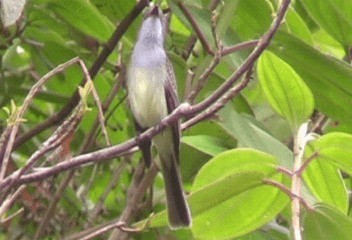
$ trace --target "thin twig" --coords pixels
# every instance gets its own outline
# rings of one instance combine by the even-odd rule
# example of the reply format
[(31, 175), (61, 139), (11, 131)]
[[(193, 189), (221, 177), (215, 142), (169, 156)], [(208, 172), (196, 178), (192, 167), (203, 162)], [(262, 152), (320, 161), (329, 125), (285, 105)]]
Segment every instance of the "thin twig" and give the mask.
[(189, 95), (185, 100), (193, 104), (194, 100), (201, 90), (205, 85), (209, 77), (213, 72), (216, 66), (219, 64), (221, 56), (220, 56), (217, 54), (216, 54), (211, 63), (205, 70), (201, 75), (198, 80), (197, 84), (193, 90), (191, 91)]
[(13, 203), (16, 199), (22, 192), (25, 188), (25, 186), (20, 186), (15, 192), (15, 193), (8, 197), (7, 198), (0, 206), (0, 218), (1, 220), (3, 216)]
[(271, 40), (279, 27), (285, 15), (291, 0), (283, 0), (276, 15), (276, 17), (274, 21), (267, 32), (263, 35), (259, 41), (257, 46), (232, 76), (217, 89), (207, 98), (201, 102), (191, 107), (191, 108), (188, 112), (188, 114), (192, 115), (204, 110), (214, 103), (218, 99), (225, 93), (230, 89), (234, 82), (235, 82), (246, 72), (252, 67), (254, 63), (268, 46), (270, 44)]
[(293, 173), (292, 171), (284, 167), (280, 166), (277, 168), (278, 171), (290, 177), (292, 177)]
[(250, 80), (251, 79), (252, 69), (250, 68), (243, 80), (237, 85), (232, 88), (226, 93), (210, 107), (201, 113), (197, 115), (185, 122), (185, 123), (181, 124), (181, 129), (184, 130), (189, 128), (195, 124), (205, 119), (206, 119), (214, 114), (225, 105), (228, 101), (232, 99), (242, 90), (246, 87)]
[(98, 202), (97, 202), (89, 215), (88, 222), (88, 223), (92, 224), (100, 212), (103, 207), (105, 201), (109, 194), (116, 186), (117, 185), (120, 178), (122, 172), (127, 165), (127, 161), (123, 159), (119, 165), (113, 173), (112, 178), (110, 182), (103, 193), (99, 198)]
[[(114, 224), (118, 224), (122, 222), (126, 225), (130, 222), (134, 215), (137, 214), (137, 209), (136, 207), (141, 200), (144, 195), (145, 191), (152, 185), (154, 177), (157, 175), (158, 170), (154, 162), (149, 169), (144, 175), (144, 167), (145, 167), (142, 161), (137, 167), (133, 175), (131, 184), (127, 193), (127, 202), (126, 200), (127, 205), (124, 210), (121, 216), (116, 220), (101, 224), (100, 226), (96, 226), (89, 229), (85, 229), (84, 231), (74, 234), (64, 238), (66, 240), (79, 240), (92, 234), (95, 236), (98, 236), (106, 231), (101, 232), (101, 229), (107, 229), (105, 228)], [(121, 230), (120, 235), (122, 235), (124, 231), (125, 233), (124, 229), (119, 229)], [(113, 229), (109, 227), (108, 231)]]
[[(128, 224), (129, 224), (131, 220), (132, 220), (136, 213), (136, 207), (140, 201), (141, 201), (146, 191), (152, 184), (155, 177), (158, 172), (158, 169), (155, 163), (153, 162), (152, 166), (150, 167), (148, 171), (138, 185), (136, 189), (131, 189), (133, 190), (128, 192), (130, 196), (128, 199), (128, 203), (119, 219), (120, 222), (124, 222)], [(111, 235), (109, 239), (110, 240), (114, 240), (123, 239), (125, 238), (121, 231), (117, 228)]]
[(101, 228), (94, 232), (80, 239), (83, 240), (87, 240), (92, 239), (98, 236), (117, 228), (123, 232), (126, 232), (133, 233), (139, 232), (143, 229), (130, 228), (126, 226), (126, 223), (122, 222), (116, 222)]
[[(120, 71), (116, 77), (117, 81), (115, 81), (109, 94), (107, 98), (102, 105), (102, 112), (105, 114), (110, 105), (123, 84), (125, 75), (125, 67), (121, 64)], [(90, 149), (92, 145), (94, 142), (95, 136), (98, 130), (99, 120), (100, 119), (96, 118), (91, 129), (91, 130), (88, 135), (85, 139), (82, 145), (81, 151), (79, 152), (85, 152), (89, 149)], [(103, 124), (106, 124), (108, 117), (109, 116), (105, 116), (105, 123)]]
[(98, 117), (101, 127), (103, 134), (105, 137), (106, 142), (109, 147), (111, 145), (109, 137), (105, 126), (104, 113), (102, 108), (102, 104), (99, 97), (98, 93), (95, 88), (92, 80), (90, 77), (88, 70), (86, 66), (82, 60), (80, 60), (79, 63), (83, 71), (85, 77), (87, 82), (88, 81), (91, 82), (92, 89), (92, 94), (97, 106), (98, 110)]
[(295, 175), (296, 174), (299, 176), (301, 176), (303, 172), (307, 167), (310, 163), (312, 161), (320, 155), (318, 151), (315, 151), (313, 154), (306, 159), (299, 169), (295, 171)]
[(186, 46), (183, 51), (182, 54), (183, 59), (186, 60), (188, 59), (191, 54), (194, 47), (196, 43), (197, 39), (198, 38), (194, 35), (191, 35), (187, 41)]
[(273, 180), (271, 179), (264, 179), (263, 182), (268, 185), (273, 186), (279, 189), (285, 193), (292, 199), (298, 199), (301, 204), (307, 209), (313, 209), (313, 207), (308, 204), (305, 200), (305, 199), (300, 196), (295, 194), (287, 187), (281, 183)]
[(50, 220), (53, 216), (57, 205), (64, 191), (71, 180), (75, 172), (74, 170), (71, 170), (68, 174), (60, 184), (60, 185), (56, 191), (54, 196), (51, 201), (48, 208), (43, 216), (35, 234), (34, 239), (35, 240), (41, 239), (43, 235), (47, 225), (49, 224)]
[(189, 10), (184, 4), (182, 1), (178, 2), (178, 5), (184, 14), (187, 19), (190, 23), (196, 34), (203, 46), (207, 53), (211, 55), (214, 55), (214, 53), (210, 45), (200, 28), (196, 21)]
[(252, 40), (244, 42), (231, 46), (223, 48), (221, 54), (223, 57), (233, 53), (237, 51), (246, 49), (256, 47), (258, 45), (259, 41), (260, 40)]

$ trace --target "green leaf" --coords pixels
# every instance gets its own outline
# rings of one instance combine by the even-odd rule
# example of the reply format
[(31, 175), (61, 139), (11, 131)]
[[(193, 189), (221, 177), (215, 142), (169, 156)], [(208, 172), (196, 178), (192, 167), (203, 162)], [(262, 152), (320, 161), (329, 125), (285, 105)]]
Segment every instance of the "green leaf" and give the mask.
[(351, 158), (352, 150), (352, 136), (348, 134), (335, 132), (324, 135), (315, 141), (310, 143), (306, 149), (305, 155), (311, 158), (313, 153), (318, 154), (315, 158), (308, 166), (303, 175), (306, 182), (311, 190), (318, 199), (335, 207), (345, 213), (348, 211), (348, 197), (345, 184), (339, 171), (338, 168), (352, 175), (352, 163)]
[(342, 212), (346, 213), (348, 209), (348, 198), (346, 188), (341, 175), (337, 168), (325, 161), (319, 161), (313, 160), (305, 170), (303, 174), (303, 177), (310, 190), (318, 200), (330, 205), (338, 209)]
[(232, 19), (229, 19), (232, 28), (238, 35), (242, 40), (245, 40), (258, 38), (267, 30), (270, 25), (272, 21), (273, 12), (273, 8), (269, 2), (270, 1), (264, 0), (251, 1), (245, 0), (240, 0)]
[(110, 36), (114, 30), (114, 25), (103, 15), (99, 12), (97, 8), (88, 1), (82, 0), (62, 0), (58, 1), (54, 0), (50, 2), (50, 5), (54, 11), (62, 17), (66, 22), (74, 27), (79, 31), (83, 33), (91, 36), (103, 42), (107, 41)]
[(235, 111), (227, 104), (219, 113), (220, 121), (219, 123), (228, 133), (239, 141), (239, 145), (243, 147), (248, 147), (263, 151), (273, 155), (280, 161), (280, 165), (284, 166), (288, 168), (292, 168), (293, 158), (293, 153), (282, 143), (269, 134), (253, 117), (244, 114), (240, 114)]
[(351, 175), (352, 175), (352, 159), (351, 155), (352, 147), (352, 135), (344, 133), (337, 132), (333, 132), (325, 135), (310, 144), (312, 151), (318, 152), (317, 160), (320, 160), (324, 162), (328, 162), (335, 165), (335, 166)]
[[(211, 12), (206, 8), (205, 7), (198, 4), (193, 1), (183, 1), (183, 3), (188, 10), (190, 12), (194, 19), (197, 19), (197, 23), (202, 33), (205, 37), (210, 45), (211, 47), (215, 46), (215, 42), (213, 36), (211, 26)], [(168, 0), (168, 3), (172, 11), (185, 26), (193, 31), (193, 28), (179, 7), (174, 1)]]
[(289, 33), (290, 33), (303, 40), (307, 43), (309, 44), (313, 44), (313, 39), (309, 29), (303, 20), (293, 9), (289, 9), (286, 16), (286, 20), (285, 22)]
[(327, 240), (335, 239), (342, 240), (350, 240), (352, 235), (352, 220), (337, 210), (329, 206), (322, 204), (317, 204), (313, 210), (307, 211), (304, 221), (303, 226), (303, 238), (308, 240), (312, 239)]
[(237, 15), (233, 13), (237, 11), (236, 10), (239, 4), (240, 0), (226, 0), (228, 1), (224, 1), (224, 3), (220, 8), (220, 12), (218, 17), (216, 29), (217, 33), (220, 37), (225, 37), (226, 35), (226, 33), (229, 27), (232, 22), (230, 19), (235, 16)]
[(335, 120), (343, 121), (347, 123), (351, 123), (352, 116), (352, 112), (350, 108), (352, 97), (351, 78), (352, 80), (352, 70), (351, 66), (344, 62), (336, 60), (329, 56), (323, 54), (314, 48), (295, 37), (280, 30), (275, 36), (275, 38), (269, 49), (291, 66), (305, 82), (311, 90), (314, 96), (315, 106), (318, 110), (326, 114)]
[(186, 144), (194, 148), (211, 156), (214, 156), (218, 154), (227, 150), (226, 144), (223, 139), (217, 137), (206, 135), (197, 135), (195, 136), (184, 136), (181, 141)]
[(352, 40), (352, 34), (351, 30), (352, 26), (352, 5), (350, 0), (322, 0), (318, 1), (314, 0), (304, 0), (302, 2), (306, 9), (311, 15), (316, 22), (318, 24), (328, 32), (332, 36), (342, 44), (346, 49), (351, 46)]
[(322, 29), (318, 31), (314, 32), (313, 37), (315, 44), (317, 47), (322, 53), (330, 55), (342, 60), (345, 56), (345, 51), (342, 45), (338, 42)]
[(250, 149), (234, 149), (222, 153), (218, 155), (211, 160), (206, 164), (203, 167), (198, 173), (192, 187), (192, 192), (196, 191), (205, 186), (211, 182), (216, 180), (216, 176), (221, 177), (225, 177), (232, 174), (236, 172), (239, 173), (249, 171), (254, 171), (263, 172), (263, 174), (268, 174), (274, 169), (267, 166), (273, 166), (277, 164), (277, 160), (271, 155), (256, 150)]
[(269, 52), (264, 52), (259, 59), (257, 70), (259, 81), (265, 95), (269, 102), (276, 112), (287, 119), (290, 123), (293, 131), (309, 118), (313, 111), (314, 107), (314, 100), (311, 91), (300, 77), (289, 65), (273, 54)]
[[(218, 155), (204, 166), (199, 172), (192, 187), (192, 194), (189, 199), (193, 216), (193, 224), (192, 231), (195, 237), (201, 239), (226, 239), (246, 234), (260, 227), (272, 219), (285, 205), (289, 199), (279, 190), (270, 186), (264, 186), (261, 182), (264, 177), (269, 177), (276, 172), (276, 161), (274, 157), (262, 152), (250, 149), (235, 149)], [(277, 181), (282, 181), (282, 175), (279, 174), (274, 177)]]

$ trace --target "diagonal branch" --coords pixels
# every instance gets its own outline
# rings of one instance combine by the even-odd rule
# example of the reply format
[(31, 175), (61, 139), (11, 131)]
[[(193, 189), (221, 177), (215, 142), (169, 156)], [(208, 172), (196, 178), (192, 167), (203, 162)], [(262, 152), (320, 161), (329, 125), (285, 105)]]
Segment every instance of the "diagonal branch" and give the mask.
[(183, 12), (185, 16), (190, 23), (196, 33), (196, 34), (203, 46), (207, 53), (211, 55), (214, 55), (214, 51), (212, 49), (210, 45), (200, 28), (197, 22), (194, 18), (191, 13), (184, 4), (184, 3), (180, 1), (178, 4), (178, 5)]

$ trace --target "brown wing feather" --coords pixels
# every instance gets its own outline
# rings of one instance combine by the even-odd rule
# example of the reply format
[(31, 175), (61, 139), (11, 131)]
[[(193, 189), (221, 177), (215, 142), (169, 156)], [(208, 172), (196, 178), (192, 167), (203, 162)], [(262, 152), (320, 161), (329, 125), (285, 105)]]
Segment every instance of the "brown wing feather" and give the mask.
[[(165, 86), (165, 94), (168, 112), (169, 113), (171, 113), (179, 104), (178, 96), (177, 93), (177, 89), (176, 80), (173, 68), (171, 63), (168, 59), (167, 62), (167, 80)], [(180, 121), (177, 121), (177, 122), (171, 125), (172, 131), (173, 132), (174, 148), (177, 161), (179, 164), (179, 159), (180, 137)]]

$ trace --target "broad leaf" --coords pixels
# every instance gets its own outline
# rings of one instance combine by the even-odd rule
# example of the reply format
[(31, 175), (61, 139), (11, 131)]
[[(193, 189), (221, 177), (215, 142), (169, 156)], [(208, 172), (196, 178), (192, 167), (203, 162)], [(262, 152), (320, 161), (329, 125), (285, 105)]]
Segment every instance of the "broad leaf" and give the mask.
[(327, 240), (335, 239), (342, 240), (350, 240), (352, 235), (352, 220), (345, 215), (333, 208), (323, 204), (317, 204), (313, 210), (308, 210), (306, 215), (304, 219), (303, 228), (303, 238), (308, 240), (312, 239)]
[(290, 123), (293, 131), (309, 118), (313, 111), (314, 107), (314, 100), (311, 91), (300, 77), (289, 65), (273, 54), (269, 52), (264, 52), (259, 59), (257, 71), (259, 80), (264, 93), (272, 107), (274, 108), (276, 112), (287, 119)]
[(350, 0), (318, 0), (320, 1), (312, 0), (305, 0), (301, 1), (307, 10), (318, 24), (323, 28), (332, 36), (342, 44), (346, 49), (351, 46), (352, 42), (352, 34), (351, 30), (352, 26), (352, 5)]
[(342, 212), (346, 213), (348, 208), (348, 198), (346, 188), (341, 175), (337, 168), (325, 161), (319, 161), (313, 160), (304, 172), (303, 177), (310, 190), (318, 200), (325, 203), (333, 206), (338, 209)]
[(292, 168), (293, 159), (293, 155), (291, 151), (282, 143), (269, 134), (263, 127), (259, 125), (257, 121), (252, 117), (244, 114), (240, 114), (235, 111), (227, 104), (219, 113), (220, 121), (219, 123), (228, 133), (239, 141), (239, 145), (243, 147), (248, 147), (263, 151), (273, 155), (279, 160), (280, 164), (288, 168)]
[(341, 211), (346, 213), (348, 208), (348, 198), (345, 184), (338, 169), (340, 169), (352, 175), (352, 136), (348, 134), (335, 132), (337, 133), (330, 133), (325, 135), (313, 142), (307, 147), (305, 155), (312, 158), (312, 154), (317, 154), (314, 160), (310, 163), (305, 171), (304, 176), (305, 179), (310, 188), (320, 201), (333, 205)]
[(273, 43), (270, 48), (273, 52), (291, 66), (305, 82), (313, 93), (315, 102), (315, 107), (320, 111), (326, 114), (333, 119), (342, 121), (351, 124), (352, 114), (350, 107), (352, 100), (352, 90), (351, 86), (352, 72), (352, 67), (346, 63), (335, 59), (329, 56), (323, 54), (314, 48), (295, 37), (280, 30), (275, 36)]
[[(279, 190), (270, 186), (263, 186), (259, 179), (261, 178), (268, 177), (275, 172), (275, 164), (276, 160), (270, 155), (257, 151), (249, 149), (236, 149), (220, 154), (209, 162), (201, 169), (196, 178), (192, 187), (192, 194), (189, 199), (194, 220), (192, 230), (194, 236), (200, 239), (227, 239), (231, 237), (241, 236), (261, 226), (271, 220), (286, 205), (288, 198)], [(274, 177), (277, 181), (282, 181), (282, 175), (279, 174)], [(238, 182), (233, 181), (235, 178)], [(256, 188), (253, 186), (261, 186)]]
[(182, 137), (182, 142), (194, 148), (211, 156), (214, 156), (218, 154), (227, 150), (228, 150), (224, 141), (220, 138), (207, 135), (196, 135), (194, 136), (186, 136)]
[(102, 14), (98, 11), (96, 7), (88, 1), (80, 0), (62, 0), (58, 1), (51, 1), (51, 5), (53, 10), (61, 16), (66, 22), (74, 27), (79, 31), (85, 34), (87, 34), (99, 40), (104, 42), (108, 40), (114, 29), (114, 25)]

